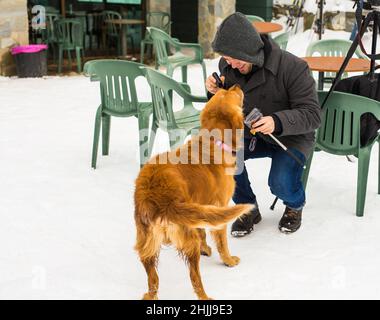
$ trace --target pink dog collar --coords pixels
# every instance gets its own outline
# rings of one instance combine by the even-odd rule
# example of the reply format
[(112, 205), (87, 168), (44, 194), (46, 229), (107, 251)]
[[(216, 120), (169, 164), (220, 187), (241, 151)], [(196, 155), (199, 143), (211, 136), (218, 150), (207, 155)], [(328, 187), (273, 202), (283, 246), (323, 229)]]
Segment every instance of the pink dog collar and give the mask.
[(234, 150), (233, 152), (232, 147), (226, 144), (220, 140), (216, 140), (215, 143), (215, 144), (223, 150), (224, 150), (230, 153), (234, 153)]

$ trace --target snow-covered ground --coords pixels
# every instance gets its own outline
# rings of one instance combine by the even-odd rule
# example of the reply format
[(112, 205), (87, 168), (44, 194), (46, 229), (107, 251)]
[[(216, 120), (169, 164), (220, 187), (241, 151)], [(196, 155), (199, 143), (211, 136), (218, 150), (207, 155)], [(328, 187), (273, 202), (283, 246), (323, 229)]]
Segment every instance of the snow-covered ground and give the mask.
[[(133, 248), (135, 237), (133, 198), (134, 182), (139, 170), (137, 159), (137, 121), (133, 118), (112, 118), (110, 153), (108, 157), (99, 156), (97, 170), (91, 170), (90, 163), (94, 119), (99, 100), (98, 84), (82, 76), (39, 79), (0, 78), (0, 299), (139, 299), (147, 288), (145, 272)], [(280, 203), (274, 212), (268, 210), (273, 198), (267, 187), (267, 179), (270, 163), (268, 159), (250, 161), (247, 165), (264, 219), (247, 238), (239, 239), (229, 238), (230, 251), (241, 258), (241, 264), (231, 269), (222, 265), (213, 245), (213, 256), (201, 258), (201, 271), (206, 292), (212, 297), (220, 299), (345, 299), (380, 298), (380, 197), (377, 193), (378, 144), (372, 151), (365, 214), (362, 219), (355, 216), (357, 163), (350, 163), (344, 158), (321, 153), (315, 155), (307, 191), (307, 201), (302, 228), (294, 235), (285, 235), (278, 232), (277, 225), (284, 208)], [(162, 249), (159, 267), (161, 299), (195, 299), (186, 267), (172, 247)], [(289, 50), (304, 56), (308, 36), (306, 32), (290, 39)], [(197, 65), (189, 69), (189, 81), (195, 93), (202, 94), (201, 70)], [(160, 132), (156, 151), (168, 148), (166, 134)], [(150, 98), (146, 83), (140, 82), (139, 93), (141, 97)], [(208, 74), (216, 70), (217, 60), (207, 61)], [(325, 37), (348, 37), (347, 33), (329, 33)]]

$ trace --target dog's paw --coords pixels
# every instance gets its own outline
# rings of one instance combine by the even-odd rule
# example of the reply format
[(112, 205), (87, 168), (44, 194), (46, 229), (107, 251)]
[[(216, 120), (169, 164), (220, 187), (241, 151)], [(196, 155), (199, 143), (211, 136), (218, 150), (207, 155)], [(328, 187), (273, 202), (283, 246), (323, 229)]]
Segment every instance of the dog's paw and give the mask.
[(158, 298), (157, 294), (149, 293), (150, 292), (146, 293), (145, 293), (142, 299), (143, 300), (158, 300)]
[(223, 260), (224, 264), (229, 267), (233, 267), (239, 264), (240, 260), (240, 258), (236, 256), (231, 256)]
[(201, 255), (208, 256), (208, 257), (211, 256), (212, 250), (210, 246), (206, 245), (207, 246), (202, 246), (201, 249)]
[(199, 300), (215, 300), (213, 298), (206, 296), (202, 296), (204, 297), (199, 297)]

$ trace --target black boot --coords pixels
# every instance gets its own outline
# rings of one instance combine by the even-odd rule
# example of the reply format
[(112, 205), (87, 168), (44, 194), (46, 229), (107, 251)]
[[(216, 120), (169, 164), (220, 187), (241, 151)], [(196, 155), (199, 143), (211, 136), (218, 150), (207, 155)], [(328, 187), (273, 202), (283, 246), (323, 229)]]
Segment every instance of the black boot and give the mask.
[(231, 231), (231, 235), (235, 237), (242, 237), (252, 232), (253, 230), (254, 224), (258, 224), (261, 220), (262, 218), (259, 210), (257, 204), (256, 207), (247, 214), (237, 219), (232, 225)]
[(301, 224), (302, 216), (302, 209), (300, 210), (296, 210), (286, 207), (285, 211), (279, 223), (279, 230), (284, 233), (292, 233), (296, 231), (300, 228)]

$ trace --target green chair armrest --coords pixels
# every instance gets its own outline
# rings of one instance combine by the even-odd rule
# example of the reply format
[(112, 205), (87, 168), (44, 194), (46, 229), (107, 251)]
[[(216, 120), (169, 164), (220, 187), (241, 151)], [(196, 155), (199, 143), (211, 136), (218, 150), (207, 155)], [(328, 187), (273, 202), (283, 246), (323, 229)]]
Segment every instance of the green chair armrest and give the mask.
[(201, 45), (197, 43), (186, 43), (180, 42), (179, 44), (181, 48), (186, 48), (193, 49), (195, 54), (196, 58), (200, 60), (203, 60), (203, 51)]
[(192, 96), (190, 87), (187, 83), (179, 82), (179, 85), (189, 93), (191, 98), (189, 99), (193, 102), (208, 102), (208, 98), (205, 96), (201, 96), (193, 95)]
[(201, 49), (201, 45), (198, 43), (189, 43), (179, 42), (179, 43), (182, 47), (193, 48), (197, 49)]
[[(164, 40), (166, 41), (170, 44), (169, 45), (176, 47), (174, 48), (178, 47), (179, 41), (174, 38), (169, 37)], [(145, 28), (147, 29), (148, 33), (150, 33), (150, 27)]]
[(208, 102), (208, 98), (205, 96), (199, 96), (191, 95), (192, 102), (199, 102), (203, 103), (202, 102), (206, 103)]
[(183, 82), (179, 82), (179, 85), (183, 87), (181, 88), (183, 88), (190, 93), (191, 93), (191, 89), (189, 85), (188, 84)]
[(209, 99), (205, 96), (201, 96), (193, 95), (191, 93), (190, 87), (189, 85), (185, 83), (180, 82), (176, 84), (178, 85), (178, 87), (176, 91), (181, 97), (189, 101), (196, 102), (207, 102), (208, 100)]
[(83, 73), (86, 77), (90, 77), (90, 81), (100, 81), (100, 78), (95, 74), (93, 69), (93, 65), (99, 61), (101, 60), (91, 60), (87, 62), (86, 62), (83, 68)]

